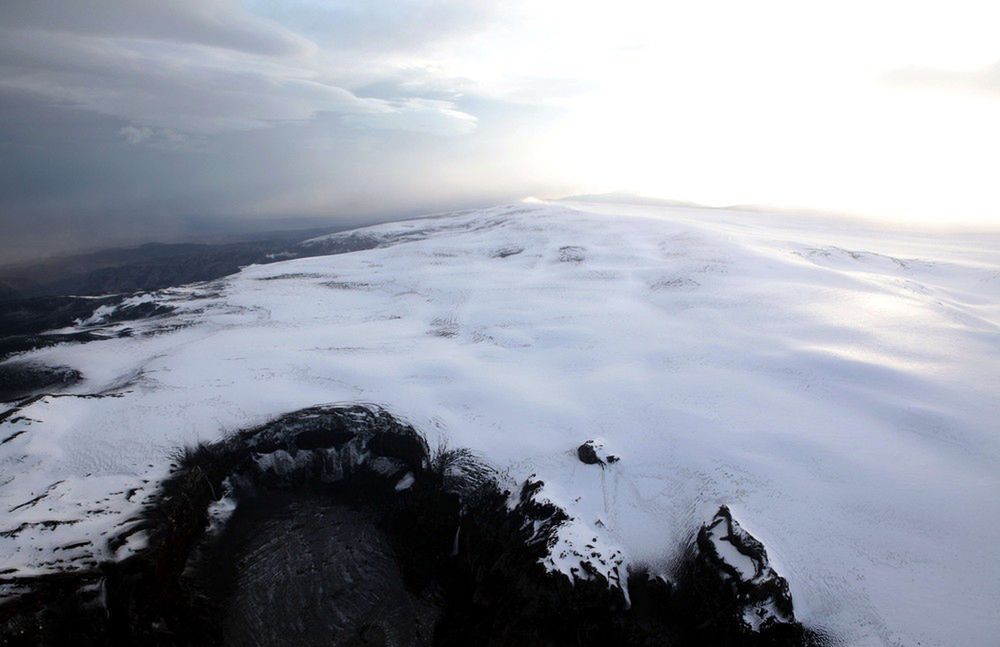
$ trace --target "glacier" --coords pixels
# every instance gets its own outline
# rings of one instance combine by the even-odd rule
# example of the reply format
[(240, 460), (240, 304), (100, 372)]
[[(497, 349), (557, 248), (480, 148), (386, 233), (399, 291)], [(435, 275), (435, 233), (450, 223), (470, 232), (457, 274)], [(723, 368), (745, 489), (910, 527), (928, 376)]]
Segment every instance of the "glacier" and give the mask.
[[(993, 645), (1000, 610), (1000, 562), (991, 541), (1000, 523), (1000, 235), (912, 232), (831, 217), (655, 205), (528, 201), (517, 204), (385, 224), (302, 242), (304, 248), (354, 251), (247, 267), (225, 279), (139, 295), (127, 303), (157, 303), (164, 314), (140, 321), (116, 321), (106, 307), (72, 328), (129, 335), (32, 351), (7, 360), (79, 370), (83, 379), (60, 391), (10, 405), (0, 421), (0, 578), (12, 579), (83, 568), (142, 549), (142, 532), (112, 552), (107, 540), (133, 523), (183, 447), (218, 439), (297, 409), (328, 403), (373, 403), (414, 425), (433, 443), (472, 449), (511, 479), (542, 478), (546, 497), (572, 516), (561, 542), (597, 537), (628, 563), (666, 572), (694, 538), (692, 533), (724, 504), (767, 549), (769, 558), (791, 587), (798, 619), (844, 645)], [(620, 460), (600, 466), (582, 464), (576, 448), (590, 439)]]

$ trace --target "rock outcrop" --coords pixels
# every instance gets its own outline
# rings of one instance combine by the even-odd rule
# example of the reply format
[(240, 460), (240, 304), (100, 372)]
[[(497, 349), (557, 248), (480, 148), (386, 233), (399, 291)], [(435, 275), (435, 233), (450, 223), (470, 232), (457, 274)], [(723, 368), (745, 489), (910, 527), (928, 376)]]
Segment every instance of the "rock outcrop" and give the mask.
[[(324, 406), (297, 411), (217, 443), (188, 450), (140, 519), (109, 541), (112, 548), (136, 541), (146, 548), (89, 572), (3, 583), (15, 597), (0, 608), (0, 645), (226, 645), (252, 638), (255, 644), (284, 644), (293, 633), (300, 644), (571, 645), (682, 646), (710, 645), (797, 647), (815, 643), (794, 617), (788, 585), (770, 566), (763, 546), (739, 526), (725, 506), (697, 532), (696, 546), (677, 573), (658, 575), (639, 568), (625, 573), (622, 555), (606, 550), (590, 532), (578, 544), (589, 552), (567, 551), (566, 535), (580, 534), (581, 525), (543, 495), (545, 483), (533, 478), (508, 491), (497, 474), (464, 449), (431, 452), (421, 434), (381, 409), (364, 406)], [(573, 561), (575, 568), (552, 567), (560, 559)], [(307, 628), (287, 614), (313, 619)], [(266, 609), (260, 601), (282, 598)], [(365, 541), (356, 551), (344, 544)]]
[(606, 453), (603, 442), (596, 440), (588, 440), (577, 448), (577, 456), (581, 462), (591, 465), (602, 465), (618, 463), (620, 457)]
[(577, 455), (580, 461), (586, 464), (592, 465), (596, 464), (603, 465), (604, 461), (599, 458), (596, 450), (595, 441), (589, 440), (577, 447)]
[(801, 645), (806, 639), (804, 628), (795, 619), (792, 600), (787, 581), (776, 572), (770, 564), (764, 545), (739, 525), (727, 506), (721, 506), (713, 518), (702, 526), (697, 535), (694, 554), (679, 584), (684, 598), (683, 604), (697, 621), (705, 627), (704, 635), (706, 639), (727, 641), (732, 644)]

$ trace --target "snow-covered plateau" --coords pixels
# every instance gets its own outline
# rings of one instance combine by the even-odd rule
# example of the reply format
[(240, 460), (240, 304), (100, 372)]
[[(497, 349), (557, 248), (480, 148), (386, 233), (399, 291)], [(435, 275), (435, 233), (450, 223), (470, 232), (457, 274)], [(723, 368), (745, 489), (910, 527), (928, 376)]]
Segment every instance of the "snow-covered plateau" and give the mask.
[[(132, 335), (40, 349), (6, 360), (75, 369), (83, 379), (62, 391), (23, 403), (0, 422), (0, 573), (8, 579), (84, 567), (141, 548), (141, 532), (112, 555), (107, 539), (130, 524), (167, 474), (179, 448), (222, 438), (290, 411), (327, 403), (375, 403), (410, 423), (434, 443), (470, 448), (516, 482), (533, 475), (545, 482), (543, 494), (571, 516), (549, 566), (563, 569), (558, 555), (593, 537), (620, 552), (623, 562), (666, 572), (722, 503), (766, 547), (772, 566), (789, 582), (798, 619), (844, 645), (995, 646), (1000, 628), (1000, 559), (995, 539), (1000, 529), (1000, 235), (904, 232), (828, 217), (641, 205), (530, 202), (382, 225), (305, 242), (306, 247), (355, 242), (370, 249), (253, 266), (219, 281), (166, 290), (133, 299), (174, 307), (172, 312), (139, 321), (116, 322), (104, 306), (76, 327)], [(590, 466), (579, 461), (576, 448), (589, 439), (620, 460)]]

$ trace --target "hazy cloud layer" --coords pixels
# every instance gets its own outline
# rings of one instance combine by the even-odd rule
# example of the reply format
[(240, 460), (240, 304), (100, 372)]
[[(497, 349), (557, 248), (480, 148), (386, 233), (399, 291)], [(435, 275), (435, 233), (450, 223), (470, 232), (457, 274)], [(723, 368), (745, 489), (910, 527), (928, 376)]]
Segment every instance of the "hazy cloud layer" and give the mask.
[[(529, 1), (486, 3), (473, 0), (7, 0), (0, 3), (0, 263), (50, 251), (198, 233), (222, 222), (227, 227), (315, 223), (317, 219), (376, 219), (520, 198), (624, 189), (709, 204), (758, 203), (879, 211), (996, 219), (995, 179), (1000, 135), (991, 98), (1000, 94), (1000, 67), (981, 67), (998, 56), (990, 9), (969, 0), (916, 4), (893, 0), (878, 11), (858, 0), (820, 11), (792, 0), (704, 3)], [(901, 86), (935, 88), (935, 93), (899, 91)]]
[(165, 2), (103, 0), (97, 3), (13, 2), (0, 9), (3, 36), (0, 42), (0, 84), (132, 122), (136, 128), (155, 128), (182, 133), (202, 134), (267, 127), (277, 122), (311, 119), (321, 111), (353, 116), (356, 122), (378, 127), (418, 130), (468, 132), (475, 119), (446, 101), (425, 102), (397, 101), (360, 97), (338, 82), (337, 75), (351, 72), (322, 64), (317, 45), (270, 20), (256, 18), (229, 0)]
[(263, 55), (289, 55), (311, 51), (315, 48), (309, 41), (269, 21), (262, 20), (243, 10), (238, 3), (227, 0), (174, 0), (167, 2), (152, 0), (92, 0), (68, 3), (61, 0), (8, 0), (0, 11), (6, 29), (83, 35), (96, 37), (127, 38), (210, 46)]
[[(447, 158), (434, 171), (416, 157), (435, 157), (448, 141), (477, 132), (478, 120), (460, 105), (461, 91), (416, 64), (391, 60), (396, 52), (415, 49), (481, 14), (462, 3), (378, 3), (267, 3), (256, 11), (231, 0), (187, 0), (167, 3), (142, 0), (101, 0), (85, 3), (15, 0), (0, 5), (0, 98), (3, 108), (0, 143), (3, 148), (0, 235), (5, 240), (4, 260), (13, 260), (46, 248), (59, 249), (186, 233), (209, 217), (283, 218), (293, 223), (321, 216), (363, 218), (469, 202), (471, 191), (445, 186), (431, 191), (434, 181), (449, 184)], [(510, 187), (501, 181), (488, 193), (508, 198)]]

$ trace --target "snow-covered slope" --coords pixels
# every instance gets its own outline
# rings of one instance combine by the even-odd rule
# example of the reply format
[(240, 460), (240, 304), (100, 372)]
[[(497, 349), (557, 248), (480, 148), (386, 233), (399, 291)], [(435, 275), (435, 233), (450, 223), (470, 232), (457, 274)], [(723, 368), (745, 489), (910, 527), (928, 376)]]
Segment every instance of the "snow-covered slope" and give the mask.
[[(85, 378), (65, 395), (43, 397), (0, 422), (0, 569), (10, 577), (77, 567), (109, 556), (105, 541), (138, 512), (180, 446), (214, 439), (288, 411), (324, 402), (378, 402), (439, 442), (472, 448), (517, 480), (536, 473), (545, 483), (544, 494), (575, 517), (563, 540), (594, 537), (621, 550), (625, 561), (665, 569), (723, 503), (766, 547), (774, 567), (789, 580), (799, 619), (850, 645), (994, 645), (1000, 608), (1000, 562), (994, 540), (1000, 524), (1000, 238), (905, 235), (817, 219), (687, 208), (573, 204), (523, 204), (372, 227), (356, 234), (374, 249), (252, 267), (215, 283), (165, 291), (154, 298), (177, 308), (171, 315), (129, 325), (132, 337), (43, 349), (18, 359), (81, 370)], [(591, 438), (622, 460), (603, 466), (581, 464), (575, 448)], [(139, 534), (118, 555), (137, 547)]]

